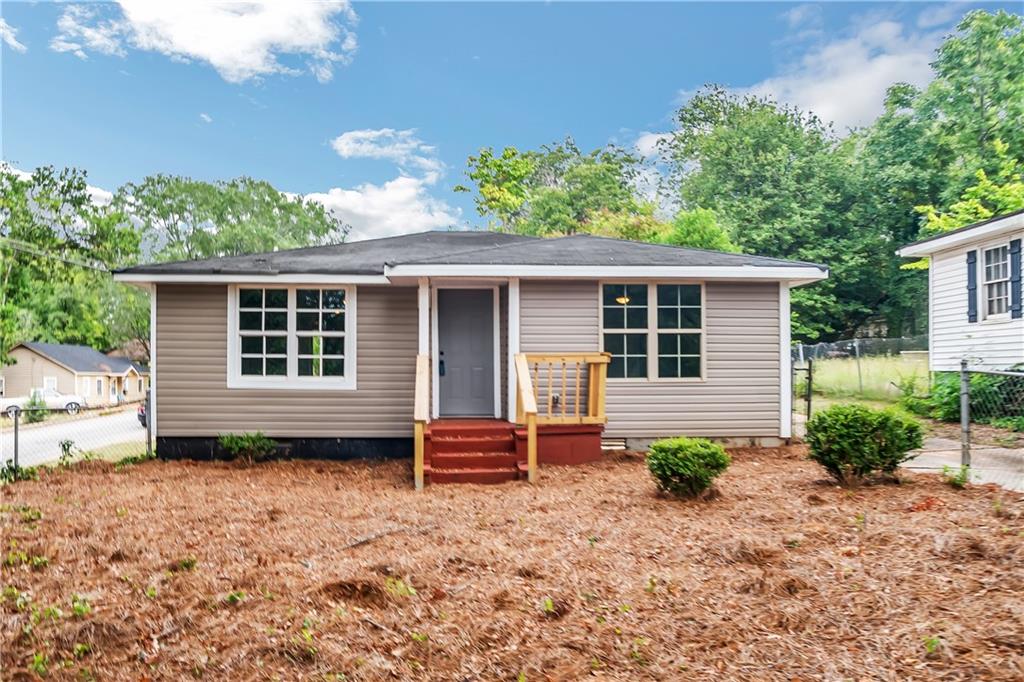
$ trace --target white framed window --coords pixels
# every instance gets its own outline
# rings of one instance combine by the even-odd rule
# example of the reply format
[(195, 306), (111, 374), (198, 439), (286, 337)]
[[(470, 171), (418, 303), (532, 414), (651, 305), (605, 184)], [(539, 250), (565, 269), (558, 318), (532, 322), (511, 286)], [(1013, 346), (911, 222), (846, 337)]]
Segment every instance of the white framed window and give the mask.
[(96, 378), (96, 394), (98, 398), (102, 399), (103, 393), (103, 378)]
[(86, 377), (82, 379), (82, 397), (89, 397), (91, 394), (92, 381), (90, 377)]
[(355, 388), (355, 287), (306, 285), (283, 287), (264, 287), (239, 285), (229, 288), (228, 317), (228, 388), (264, 388), (346, 390)]
[(5, 393), (5, 377), (1, 376), (0, 377), (0, 396), (3, 396)]
[(57, 377), (53, 376), (45, 376), (43, 379), (43, 387), (44, 391), (48, 391), (57, 392)]
[(704, 376), (704, 288), (702, 283), (657, 283), (609, 282), (601, 284), (601, 348), (612, 355), (607, 374), (610, 380), (626, 379), (692, 381), (702, 381)]
[(985, 318), (1005, 316), (1009, 313), (1010, 284), (1009, 245), (1003, 244), (994, 247), (983, 249), (982, 268), (981, 305)]
[(143, 392), (144, 388), (144, 381), (142, 378), (138, 378), (140, 379), (137, 379), (137, 392), (141, 394)]

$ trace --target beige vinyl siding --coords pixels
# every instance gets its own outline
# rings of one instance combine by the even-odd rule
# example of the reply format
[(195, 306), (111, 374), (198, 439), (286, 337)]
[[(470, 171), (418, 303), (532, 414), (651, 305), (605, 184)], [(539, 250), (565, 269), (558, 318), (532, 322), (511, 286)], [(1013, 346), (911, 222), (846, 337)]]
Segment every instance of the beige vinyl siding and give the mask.
[(356, 296), (357, 389), (346, 391), (255, 389), (228, 389), (226, 385), (227, 363), (227, 287), (214, 285), (159, 285), (157, 297), (157, 430), (160, 437), (188, 436), (207, 437), (226, 432), (261, 431), (275, 438), (304, 437), (408, 437), (412, 435), (413, 394), (417, 345), (417, 292), (415, 287), (358, 286)]
[(979, 295), (978, 310), (978, 322), (970, 323), (967, 317), (967, 251), (978, 250), (978, 291), (983, 293), (982, 276), (984, 266), (982, 259), (982, 247), (991, 247), (1015, 238), (1024, 238), (1023, 232), (998, 240), (981, 241), (932, 255), (930, 270), (930, 367), (932, 371), (959, 371), (961, 359), (967, 359), (972, 368), (1003, 369), (1024, 361), (1024, 318), (984, 319), (984, 298)]
[[(705, 287), (707, 367), (705, 381), (608, 380), (606, 437), (632, 437), (641, 438), (678, 435), (722, 437), (770, 437), (780, 435), (780, 414), (779, 287), (777, 283), (707, 283)], [(524, 352), (562, 352), (599, 350), (599, 282), (554, 283), (524, 281), (521, 285), (521, 346)]]
[(71, 394), (76, 392), (76, 375), (61, 365), (24, 347), (19, 347), (12, 350), (10, 354), (13, 364), (0, 368), (0, 373), (5, 379), (5, 398), (28, 397), (33, 389), (42, 389), (44, 385), (44, 377), (57, 377), (57, 392)]

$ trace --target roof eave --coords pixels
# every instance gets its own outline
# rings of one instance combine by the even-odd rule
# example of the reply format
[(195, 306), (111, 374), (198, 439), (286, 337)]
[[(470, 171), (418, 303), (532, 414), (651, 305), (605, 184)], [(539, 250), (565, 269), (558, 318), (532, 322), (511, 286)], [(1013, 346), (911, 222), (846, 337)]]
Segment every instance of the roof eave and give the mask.
[(1002, 234), (1024, 229), (1024, 212), (1018, 212), (1007, 216), (964, 228), (945, 234), (937, 235), (933, 237), (906, 245), (897, 250), (896, 254), (902, 257), (923, 257), (975, 241), (1001, 236)]

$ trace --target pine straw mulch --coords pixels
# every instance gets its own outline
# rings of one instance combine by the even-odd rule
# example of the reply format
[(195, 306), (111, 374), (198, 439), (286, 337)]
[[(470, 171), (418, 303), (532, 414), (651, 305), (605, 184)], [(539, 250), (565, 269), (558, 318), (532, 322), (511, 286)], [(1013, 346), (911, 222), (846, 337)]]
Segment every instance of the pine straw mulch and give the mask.
[[(588, 467), (543, 468), (540, 485), (436, 486), (416, 494), (407, 462), (275, 462), (247, 468), (223, 463), (149, 462), (118, 471), (97, 461), (0, 489), (4, 551), (16, 542), (14, 565), (0, 568), (6, 595), (0, 610), (0, 677), (31, 680), (33, 656), (51, 679), (304, 679), (571, 680), (592, 675), (598, 679), (885, 680), (927, 679), (1020, 680), (1024, 672), (1024, 499), (986, 486), (955, 491), (933, 476), (909, 473), (901, 484), (878, 484), (847, 492), (828, 483), (798, 448), (738, 451), (713, 500), (682, 502), (658, 497), (639, 455), (615, 455)], [(31, 568), (32, 556), (46, 556), (49, 565)]]

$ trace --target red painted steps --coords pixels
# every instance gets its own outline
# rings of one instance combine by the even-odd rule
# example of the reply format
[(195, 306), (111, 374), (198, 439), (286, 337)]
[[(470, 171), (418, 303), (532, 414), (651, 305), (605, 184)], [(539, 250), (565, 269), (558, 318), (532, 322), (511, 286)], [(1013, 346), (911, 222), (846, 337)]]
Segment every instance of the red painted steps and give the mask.
[(431, 483), (468, 483), (493, 484), (520, 479), (520, 469), (514, 436), (514, 425), (506, 421), (489, 419), (442, 419), (429, 424), (425, 434), (425, 474)]

